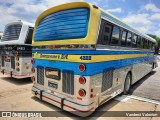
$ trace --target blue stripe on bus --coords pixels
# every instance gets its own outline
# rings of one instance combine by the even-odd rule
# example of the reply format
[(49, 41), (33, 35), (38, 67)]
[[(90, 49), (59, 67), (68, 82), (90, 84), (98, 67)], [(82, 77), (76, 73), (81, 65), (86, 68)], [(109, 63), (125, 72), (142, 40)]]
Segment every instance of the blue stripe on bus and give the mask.
[(89, 63), (85, 64), (86, 66), (86, 70), (84, 72), (80, 72), (78, 69), (78, 67), (80, 63), (72, 62), (56, 61), (42, 60), (38, 59), (34, 59), (35, 61), (35, 65), (34, 63), (33, 67), (37, 68), (37, 66), (43, 66), (44, 68), (46, 67), (57, 68), (61, 70), (61, 71), (64, 70), (69, 70), (74, 71), (75, 74), (80, 75), (87, 76), (91, 76), (93, 75), (102, 73), (104, 69), (111, 68), (117, 69), (131, 65), (142, 62), (146, 61), (151, 62), (154, 60), (154, 56), (148, 56), (146, 57), (134, 58), (119, 60), (109, 61), (105, 62)]
[(118, 51), (114, 51), (108, 50), (110, 51), (104, 50), (32, 50), (32, 53), (36, 53), (35, 52), (43, 54), (69, 54), (84, 55), (97, 55), (112, 54), (152, 54), (155, 52), (151, 51), (146, 52), (142, 51), (120, 51), (122, 50)]

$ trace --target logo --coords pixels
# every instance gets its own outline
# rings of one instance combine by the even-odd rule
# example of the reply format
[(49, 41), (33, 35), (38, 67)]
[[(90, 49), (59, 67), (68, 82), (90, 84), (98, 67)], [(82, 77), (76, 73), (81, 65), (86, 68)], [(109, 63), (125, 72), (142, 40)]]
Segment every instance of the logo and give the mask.
[(11, 112), (2, 112), (2, 117), (11, 117)]

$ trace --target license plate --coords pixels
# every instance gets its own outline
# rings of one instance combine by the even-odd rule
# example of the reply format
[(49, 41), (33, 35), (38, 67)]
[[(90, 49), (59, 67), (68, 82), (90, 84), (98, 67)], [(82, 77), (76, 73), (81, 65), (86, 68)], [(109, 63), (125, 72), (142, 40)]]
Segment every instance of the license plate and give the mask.
[(53, 79), (60, 80), (60, 70), (59, 69), (51, 68), (46, 68), (45, 73), (47, 78), (52, 78)]
[(50, 82), (48, 82), (48, 87), (56, 89), (58, 88), (58, 84), (53, 82), (48, 81)]
[(6, 63), (6, 67), (10, 68), (8, 67), (10, 67), (10, 63)]

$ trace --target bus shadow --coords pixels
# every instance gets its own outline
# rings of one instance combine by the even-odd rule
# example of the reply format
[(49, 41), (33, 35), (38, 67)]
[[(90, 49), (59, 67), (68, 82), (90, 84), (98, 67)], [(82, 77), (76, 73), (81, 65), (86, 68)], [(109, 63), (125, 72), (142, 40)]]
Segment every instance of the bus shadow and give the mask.
[(74, 120), (79, 120), (84, 119), (95, 120), (99, 117), (104, 117), (102, 116), (106, 117), (107, 111), (108, 111), (114, 106), (120, 102), (116, 100), (113, 100), (114, 98), (105, 103), (97, 108), (96, 111), (94, 111), (90, 116), (83, 118), (84, 117), (80, 117), (71, 113), (67, 111), (65, 111), (45, 101), (41, 100), (38, 98), (34, 96), (30, 98), (32, 99), (37, 102), (38, 102), (43, 105), (48, 107), (55, 112), (51, 113), (54, 114), (54, 117), (69, 117)]
[(15, 79), (17, 78), (7, 77), (2, 77), (0, 78), (2, 82), (2, 80), (5, 81), (6, 81), (13, 84), (18, 85), (24, 85), (32, 83), (31, 78)]
[[(38, 102), (43, 105), (46, 106), (52, 110), (49, 111), (48, 112), (50, 112), (51, 111), (52, 112), (52, 116), (55, 117), (75, 117), (75, 118), (79, 117), (69, 112), (63, 110), (58, 107), (51, 104), (45, 101), (41, 100), (38, 98), (34, 96), (33, 96), (30, 98), (34, 100), (34, 101)], [(41, 110), (46, 112), (48, 111), (45, 111), (46, 110)]]
[(137, 88), (142, 85), (145, 81), (150, 80), (147, 78), (149, 78), (157, 72), (155, 71), (153, 71), (151, 72), (142, 78), (133, 85), (132, 86), (130, 90), (130, 94), (132, 95)]

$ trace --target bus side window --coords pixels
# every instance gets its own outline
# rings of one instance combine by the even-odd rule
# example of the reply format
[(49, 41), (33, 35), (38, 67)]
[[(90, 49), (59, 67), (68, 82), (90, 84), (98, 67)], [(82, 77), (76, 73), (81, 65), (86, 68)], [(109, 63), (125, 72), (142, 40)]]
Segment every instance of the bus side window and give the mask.
[(135, 48), (137, 47), (137, 40), (138, 36), (134, 34), (132, 41), (132, 47)]
[(152, 43), (152, 50), (155, 50), (155, 45), (156, 44)]
[(129, 32), (128, 31), (127, 38), (127, 46), (131, 46), (132, 34)]
[(110, 43), (114, 45), (118, 45), (119, 43), (120, 33), (120, 29), (118, 27), (114, 26), (113, 29), (112, 34), (112, 38)]
[(142, 41), (140, 36), (138, 36), (137, 43), (137, 48), (143, 48)]
[(107, 24), (104, 25), (102, 39), (102, 44), (105, 44), (103, 45), (108, 44), (109, 44), (110, 38), (111, 37), (112, 25), (111, 25), (107, 23)]
[(107, 21), (102, 19), (101, 23), (100, 32), (99, 30), (98, 44), (106, 45), (109, 44), (110, 39), (111, 37), (112, 25), (106, 22)]
[(127, 31), (124, 30), (122, 34), (121, 45), (122, 46), (126, 46), (126, 41), (127, 35)]
[(33, 29), (34, 28), (29, 27), (27, 38), (25, 43), (27, 44), (31, 44), (32, 42)]
[(148, 49), (151, 49), (152, 47), (152, 42), (150, 41), (148, 41)]
[(145, 38), (143, 42), (144, 43), (143, 46), (144, 49), (148, 49), (148, 42)]

